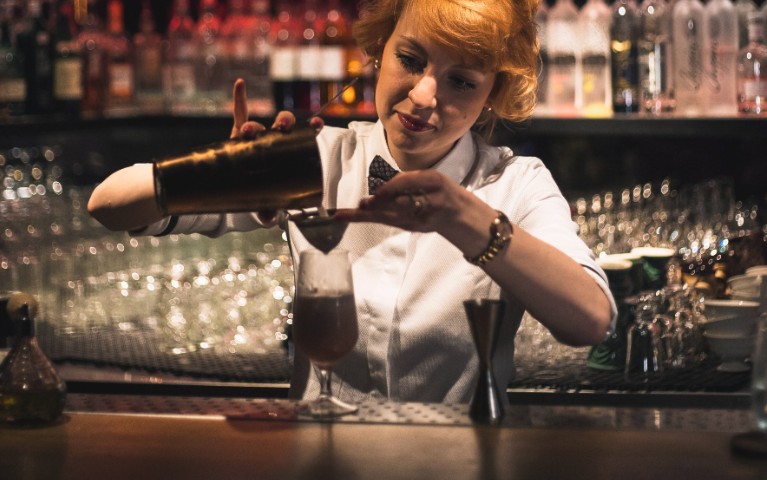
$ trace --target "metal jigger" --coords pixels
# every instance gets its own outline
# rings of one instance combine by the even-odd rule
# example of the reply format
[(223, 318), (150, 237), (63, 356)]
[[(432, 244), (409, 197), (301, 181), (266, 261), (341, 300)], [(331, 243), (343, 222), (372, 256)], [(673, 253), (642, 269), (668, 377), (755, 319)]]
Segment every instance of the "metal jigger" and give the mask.
[(493, 359), (498, 336), (505, 307), (505, 302), (501, 300), (478, 299), (464, 301), (464, 305), (467, 315), (474, 343), (478, 353), (480, 374), (474, 395), (470, 405), (469, 414), (472, 420), (479, 423), (499, 424), (504, 417), (503, 402), (494, 376)]

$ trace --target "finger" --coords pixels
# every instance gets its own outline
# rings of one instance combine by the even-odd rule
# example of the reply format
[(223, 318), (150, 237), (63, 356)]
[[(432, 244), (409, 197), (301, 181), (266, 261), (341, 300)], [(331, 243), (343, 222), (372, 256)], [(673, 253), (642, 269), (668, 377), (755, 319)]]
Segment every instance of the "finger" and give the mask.
[(266, 127), (260, 123), (253, 121), (247, 121), (241, 128), (239, 137), (246, 139), (252, 139), (256, 137), (257, 132), (261, 132), (266, 130)]
[(241, 129), (248, 119), (248, 114), (246, 90), (245, 82), (242, 78), (238, 78), (234, 83), (233, 92), (233, 102), (234, 106), (233, 110), (234, 122), (231, 137), (235, 138), (240, 137)]
[(376, 191), (375, 197), (388, 200), (394, 197), (412, 192), (433, 193), (443, 189), (445, 186), (444, 177), (436, 171), (409, 171), (400, 173), (380, 187)]
[(314, 128), (315, 131), (319, 132), (324, 126), (324, 121), (322, 118), (318, 117), (314, 117), (310, 118), (309, 123), (310, 127)]
[(296, 119), (293, 113), (288, 111), (280, 111), (276, 116), (274, 122), (271, 127), (273, 130), (287, 131), (291, 130), (296, 123)]

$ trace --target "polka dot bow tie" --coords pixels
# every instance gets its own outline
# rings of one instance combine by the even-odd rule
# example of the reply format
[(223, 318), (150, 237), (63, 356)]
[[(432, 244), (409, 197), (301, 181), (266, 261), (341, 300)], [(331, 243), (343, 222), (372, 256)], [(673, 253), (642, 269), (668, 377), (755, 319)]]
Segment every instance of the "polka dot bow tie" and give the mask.
[(399, 171), (390, 166), (387, 162), (377, 155), (373, 160), (369, 168), (368, 185), (369, 194), (374, 195), (377, 188), (385, 183), (399, 173)]

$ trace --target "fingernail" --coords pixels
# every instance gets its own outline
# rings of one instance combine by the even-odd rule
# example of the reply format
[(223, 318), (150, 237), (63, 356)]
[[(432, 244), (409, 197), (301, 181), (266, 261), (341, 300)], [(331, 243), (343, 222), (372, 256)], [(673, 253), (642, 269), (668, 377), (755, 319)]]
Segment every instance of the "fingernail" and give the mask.
[(287, 127), (289, 123), (288, 119), (284, 118), (282, 118), (278, 120), (272, 125), (272, 129), (276, 129), (281, 130)]

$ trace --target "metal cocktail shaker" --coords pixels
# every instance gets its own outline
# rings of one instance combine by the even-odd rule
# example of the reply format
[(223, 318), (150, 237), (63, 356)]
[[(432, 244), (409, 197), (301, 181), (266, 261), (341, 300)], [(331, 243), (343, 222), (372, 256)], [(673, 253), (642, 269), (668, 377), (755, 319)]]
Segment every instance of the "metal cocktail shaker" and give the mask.
[(319, 150), (316, 140), (316, 132), (312, 127), (297, 127), (290, 132), (272, 131), (261, 132), (252, 140), (229, 140), (198, 148), (192, 152), (156, 161), (154, 165), (155, 193), (160, 207), (165, 214), (189, 214), (309, 208), (320, 206), (323, 194), (323, 181)]

